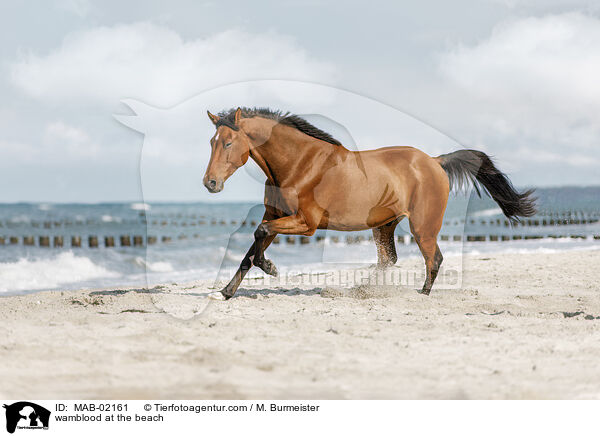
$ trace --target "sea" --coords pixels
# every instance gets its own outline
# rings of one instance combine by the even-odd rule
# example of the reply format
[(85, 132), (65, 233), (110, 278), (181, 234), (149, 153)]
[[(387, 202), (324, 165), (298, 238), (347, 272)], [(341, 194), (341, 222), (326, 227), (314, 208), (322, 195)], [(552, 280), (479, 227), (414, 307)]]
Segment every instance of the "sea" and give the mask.
[[(264, 205), (256, 203), (130, 203), (73, 204), (35, 203), (0, 204), (0, 295), (12, 295), (43, 291), (134, 287), (145, 288), (165, 283), (183, 283), (192, 281), (225, 279), (236, 269), (253, 240), (252, 234), (264, 211)], [(600, 187), (537, 188), (538, 214), (515, 226), (509, 224), (495, 203), (487, 197), (479, 198), (474, 192), (451, 195), (441, 231), (439, 244), (444, 255), (499, 253), (547, 253), (600, 249)], [(267, 249), (267, 256), (274, 261), (280, 271), (324, 271), (347, 266), (375, 264), (377, 257), (370, 231), (342, 232), (320, 230), (310, 238), (281, 236)], [(403, 220), (396, 230), (398, 258), (421, 257), (418, 248), (411, 240), (407, 220)], [(263, 273), (255, 268), (251, 273), (255, 277)]]

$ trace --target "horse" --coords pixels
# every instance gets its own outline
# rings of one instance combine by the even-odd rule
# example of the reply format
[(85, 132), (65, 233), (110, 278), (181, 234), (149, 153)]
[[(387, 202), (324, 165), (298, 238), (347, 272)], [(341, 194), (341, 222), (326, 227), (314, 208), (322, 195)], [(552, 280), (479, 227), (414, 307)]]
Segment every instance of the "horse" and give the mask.
[(269, 109), (240, 107), (216, 114), (206, 111), (217, 131), (210, 140), (212, 153), (202, 182), (211, 194), (223, 190), (225, 181), (251, 157), (266, 175), (263, 219), (254, 232), (254, 241), (231, 280), (220, 292), (225, 299), (233, 297), (248, 270), (254, 265), (276, 277), (277, 269), (272, 261), (266, 258), (264, 252), (278, 234), (313, 235), (317, 229), (348, 231), (372, 230), (377, 250), (377, 267), (384, 268), (396, 263), (397, 259), (394, 237), (395, 227), (404, 217), (408, 218), (411, 232), (425, 261), (426, 277), (420, 294), (429, 295), (443, 259), (437, 240), (442, 224), (450, 190), (462, 187), (464, 183), (472, 183), (478, 194), (485, 192), (497, 203), (506, 217), (513, 223), (536, 213), (533, 190), (518, 192), (504, 173), (497, 168), (488, 155), (478, 150), (460, 150), (434, 157), (410, 146), (395, 146), (366, 151), (350, 151), (330, 135), (297, 115)]

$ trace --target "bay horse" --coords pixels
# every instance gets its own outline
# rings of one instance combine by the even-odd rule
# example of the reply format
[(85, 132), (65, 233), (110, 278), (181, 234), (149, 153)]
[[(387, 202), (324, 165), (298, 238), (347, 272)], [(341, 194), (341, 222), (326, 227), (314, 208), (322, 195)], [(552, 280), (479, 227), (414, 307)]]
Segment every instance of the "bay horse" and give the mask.
[(330, 135), (298, 116), (264, 108), (237, 108), (214, 115), (207, 110), (208, 115), (217, 130), (211, 141), (211, 155), (203, 182), (210, 193), (221, 192), (226, 180), (251, 157), (266, 175), (264, 203), (265, 213), (254, 234), (254, 242), (243, 259), (237, 272), (221, 293), (226, 300), (232, 297), (249, 269), (254, 265), (271, 275), (277, 275), (277, 269), (264, 253), (277, 234), (313, 235), (317, 229), (352, 231), (372, 229), (377, 249), (378, 266), (383, 268), (395, 263), (397, 259), (393, 232), (401, 219), (408, 216), (411, 232), (425, 260), (426, 278), (420, 294), (429, 295), (443, 259), (437, 241), (451, 187), (461, 187), (463, 183), (472, 183), (479, 194), (481, 189), (491, 196), (511, 222), (535, 214), (535, 200), (530, 189), (520, 194), (484, 152), (473, 150), (461, 150), (435, 157), (431, 157), (418, 149), (406, 146), (387, 147), (368, 151), (350, 151)]

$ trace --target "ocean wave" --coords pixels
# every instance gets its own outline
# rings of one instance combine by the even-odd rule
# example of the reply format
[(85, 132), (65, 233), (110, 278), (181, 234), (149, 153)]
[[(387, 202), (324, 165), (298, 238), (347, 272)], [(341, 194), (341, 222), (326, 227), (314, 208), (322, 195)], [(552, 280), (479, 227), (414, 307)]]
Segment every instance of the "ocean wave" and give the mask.
[(501, 209), (496, 207), (497, 208), (492, 208), (479, 211), (475, 212), (471, 214), (471, 217), (486, 217), (498, 215), (502, 214), (502, 210)]
[(151, 209), (151, 207), (149, 204), (145, 203), (132, 203), (129, 207), (133, 210), (147, 211)]
[(224, 253), (224, 259), (228, 261), (239, 263), (240, 262), (244, 259), (245, 255), (245, 253), (240, 253), (242, 252), (236, 253), (231, 250), (229, 250)]
[(146, 260), (141, 257), (135, 257), (135, 263), (145, 268), (147, 271), (152, 272), (164, 273), (173, 272), (174, 268), (171, 263), (164, 261), (157, 261), (151, 262)]
[(32, 220), (31, 219), (29, 216), (25, 215), (22, 214), (22, 215), (13, 216), (10, 220), (10, 222), (16, 224), (24, 223), (28, 223)]
[(60, 254), (53, 258), (39, 259), (34, 260), (22, 258), (15, 262), (7, 263), (0, 263), (0, 293), (48, 289), (52, 289), (67, 284), (102, 278), (111, 279), (121, 275), (95, 264), (89, 258), (75, 255), (69, 251)]

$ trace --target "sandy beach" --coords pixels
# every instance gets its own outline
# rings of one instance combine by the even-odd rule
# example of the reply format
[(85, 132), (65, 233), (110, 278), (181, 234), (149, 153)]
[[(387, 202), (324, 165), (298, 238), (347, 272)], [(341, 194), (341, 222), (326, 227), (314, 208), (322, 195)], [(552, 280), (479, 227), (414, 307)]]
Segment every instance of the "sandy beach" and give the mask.
[[(207, 300), (206, 294), (212, 291), (212, 282), (162, 285), (148, 290), (136, 289), (63, 292), (56, 291), (0, 298), (0, 396), (5, 398), (194, 399), (372, 399), (383, 398), (424, 399), (549, 399), (600, 398), (600, 284), (600, 251), (583, 250), (550, 254), (521, 254), (471, 255), (462, 259), (464, 275), (461, 289), (443, 290), (436, 286), (429, 298), (407, 288), (374, 290), (370, 292), (345, 292), (325, 286), (268, 287), (245, 282), (235, 298), (228, 301)], [(421, 269), (421, 259), (400, 261), (395, 268)], [(446, 267), (462, 260), (458, 257), (446, 259)]]

